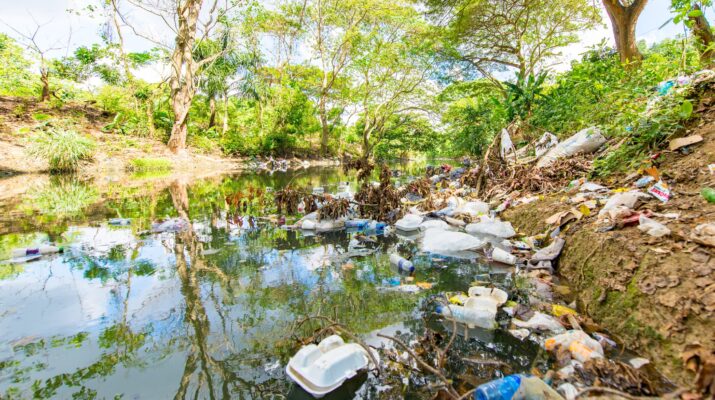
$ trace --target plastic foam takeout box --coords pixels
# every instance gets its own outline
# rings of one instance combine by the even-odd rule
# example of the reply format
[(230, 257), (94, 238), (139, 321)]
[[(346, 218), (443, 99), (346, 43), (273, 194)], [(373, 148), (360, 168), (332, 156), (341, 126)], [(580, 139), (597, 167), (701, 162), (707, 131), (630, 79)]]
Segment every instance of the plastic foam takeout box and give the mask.
[[(303, 347), (290, 359), (285, 371), (291, 379), (314, 397), (319, 398), (340, 387), (344, 382), (353, 377), (361, 370), (366, 370), (370, 362), (369, 356), (364, 348), (355, 343), (345, 343), (340, 336), (332, 335), (322, 340), (318, 345), (310, 344)], [(377, 354), (373, 351), (373, 355), (377, 360)]]

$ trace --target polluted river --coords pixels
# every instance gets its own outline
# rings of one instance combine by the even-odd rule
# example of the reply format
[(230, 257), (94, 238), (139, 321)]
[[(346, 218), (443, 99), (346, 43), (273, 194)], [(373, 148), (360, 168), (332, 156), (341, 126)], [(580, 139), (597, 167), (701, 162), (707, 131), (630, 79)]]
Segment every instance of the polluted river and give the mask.
[[(522, 255), (555, 238), (519, 241), (511, 233), (487, 234), (512, 229), (488, 218), (498, 209), (459, 198), (460, 205), (433, 198), (435, 210), (462, 206), (474, 221), (492, 223), (486, 231), (462, 227), (452, 211), (387, 216), (386, 225), (351, 213), (374, 205), (354, 195), (361, 189), (355, 172), (325, 167), (272, 172), (256, 171), (187, 182), (165, 178), (165, 185), (114, 186), (103, 190), (73, 178), (52, 179), (0, 204), (0, 341), (0, 398), (100, 398), (147, 399), (194, 398), (311, 399), (319, 390), (289, 376), (287, 366), (303, 347), (337, 335), (347, 343), (360, 343), (354, 352), (372, 355), (361, 368), (346, 369), (337, 386), (323, 394), (325, 399), (431, 398), (436, 393), (443, 398), (506, 398), (473, 389), (510, 375), (539, 377), (559, 393), (544, 391), (541, 398), (572, 398), (595, 379), (577, 363), (596, 358), (616, 360), (632, 374), (644, 374), (637, 392), (653, 395), (669, 387), (644, 360), (615, 344), (605, 332), (581, 332), (574, 303), (558, 279), (538, 281), (524, 269)], [(319, 229), (327, 222), (302, 218), (311, 209), (304, 199), (325, 199), (328, 193), (347, 200), (330, 212), (347, 213), (336, 226)], [(427, 181), (424, 165), (395, 166), (387, 179), (397, 188)], [(427, 195), (417, 184), (400, 195), (401, 207), (407, 211)], [(469, 314), (466, 302), (492, 301), (493, 313)], [(438, 193), (456, 189), (458, 180), (447, 179), (428, 189)], [(381, 171), (375, 169), (365, 181), (378, 191)], [(305, 190), (305, 197), (292, 196), (290, 188)], [(462, 245), (465, 239), (479, 245)]]

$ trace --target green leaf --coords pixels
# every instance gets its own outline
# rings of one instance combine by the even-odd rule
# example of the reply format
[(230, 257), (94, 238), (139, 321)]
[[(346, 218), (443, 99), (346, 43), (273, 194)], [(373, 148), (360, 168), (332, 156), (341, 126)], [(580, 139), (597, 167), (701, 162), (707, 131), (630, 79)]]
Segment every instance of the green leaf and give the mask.
[(693, 10), (688, 13), (688, 17), (691, 18), (695, 18), (703, 16), (703, 12), (700, 10)]
[(687, 119), (692, 115), (693, 109), (693, 104), (688, 100), (686, 100), (681, 104), (680, 109), (680, 115), (682, 119)]

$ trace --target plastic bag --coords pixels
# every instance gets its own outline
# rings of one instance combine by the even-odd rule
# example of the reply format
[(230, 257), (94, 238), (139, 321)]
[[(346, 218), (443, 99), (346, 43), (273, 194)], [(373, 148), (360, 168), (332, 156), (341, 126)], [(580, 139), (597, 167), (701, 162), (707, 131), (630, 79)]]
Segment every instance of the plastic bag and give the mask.
[(467, 202), (461, 205), (455, 209), (454, 214), (467, 214), (472, 216), (476, 216), (482, 214), (489, 214), (489, 205), (481, 201), (470, 201), (472, 202)]
[(535, 144), (535, 155), (537, 159), (545, 154), (552, 148), (558, 145), (558, 138), (553, 134), (549, 132), (545, 132), (539, 139)]
[(472, 234), (491, 235), (503, 238), (509, 238), (515, 236), (516, 234), (510, 222), (504, 222), (498, 219), (493, 219), (485, 216), (484, 215), (479, 223), (468, 224), (465, 228), (465, 232)]
[(579, 153), (592, 153), (602, 146), (606, 142), (606, 138), (601, 133), (599, 127), (590, 127), (580, 131), (566, 140), (560, 143), (545, 154), (537, 163), (537, 168), (543, 168), (553, 163), (556, 159), (569, 157)]
[(603, 216), (608, 214), (610, 210), (620, 206), (626, 207), (629, 209), (635, 208), (636, 204), (640, 199), (650, 197), (646, 194), (638, 191), (630, 191), (626, 192), (618, 193), (609, 198), (603, 208), (599, 213), (599, 216)]
[(423, 230), (432, 229), (450, 230), (450, 227), (445, 221), (439, 220), (426, 220), (420, 224), (419, 228)]
[(502, 129), (501, 134), (501, 143), (500, 154), (502, 159), (504, 159), (508, 156), (515, 151), (514, 146), (507, 129)]
[(660, 223), (641, 214), (639, 218), (639, 224), (638, 229), (654, 237), (660, 237), (665, 236), (670, 234), (672, 232), (666, 226)]
[(485, 243), (477, 238), (466, 233), (447, 231), (435, 228), (426, 230), (422, 243), (422, 247), (424, 251), (436, 253), (451, 252), (457, 252), (475, 250), (484, 247)]
[(522, 321), (516, 318), (512, 319), (513, 324), (520, 328), (526, 328), (536, 330), (562, 332), (566, 329), (553, 317), (540, 312), (536, 312), (528, 321)]
[(405, 231), (413, 231), (418, 230), (424, 218), (422, 216), (413, 214), (407, 214), (402, 218), (395, 223), (395, 228)]

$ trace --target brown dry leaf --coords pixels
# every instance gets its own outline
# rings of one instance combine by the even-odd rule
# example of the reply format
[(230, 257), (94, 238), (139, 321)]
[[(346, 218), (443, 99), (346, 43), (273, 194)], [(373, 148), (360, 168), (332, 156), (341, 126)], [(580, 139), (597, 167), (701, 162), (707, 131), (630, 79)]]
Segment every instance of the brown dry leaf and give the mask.
[(703, 137), (699, 135), (693, 135), (682, 138), (672, 139), (669, 144), (669, 150), (674, 151), (680, 148), (694, 144), (699, 143), (703, 141)]
[(348, 263), (343, 264), (341, 268), (345, 271), (354, 269), (355, 267), (356, 266), (352, 263), (348, 262)]
[(680, 299), (680, 297), (677, 293), (670, 291), (672, 292), (666, 292), (658, 296), (658, 300), (660, 304), (664, 305), (671, 308), (676, 306)]
[(687, 369), (696, 373), (696, 377), (695, 386), (697, 391), (702, 394), (706, 394), (715, 395), (715, 350), (706, 348), (702, 345), (698, 343), (694, 343), (686, 346), (681, 354), (681, 357)]

